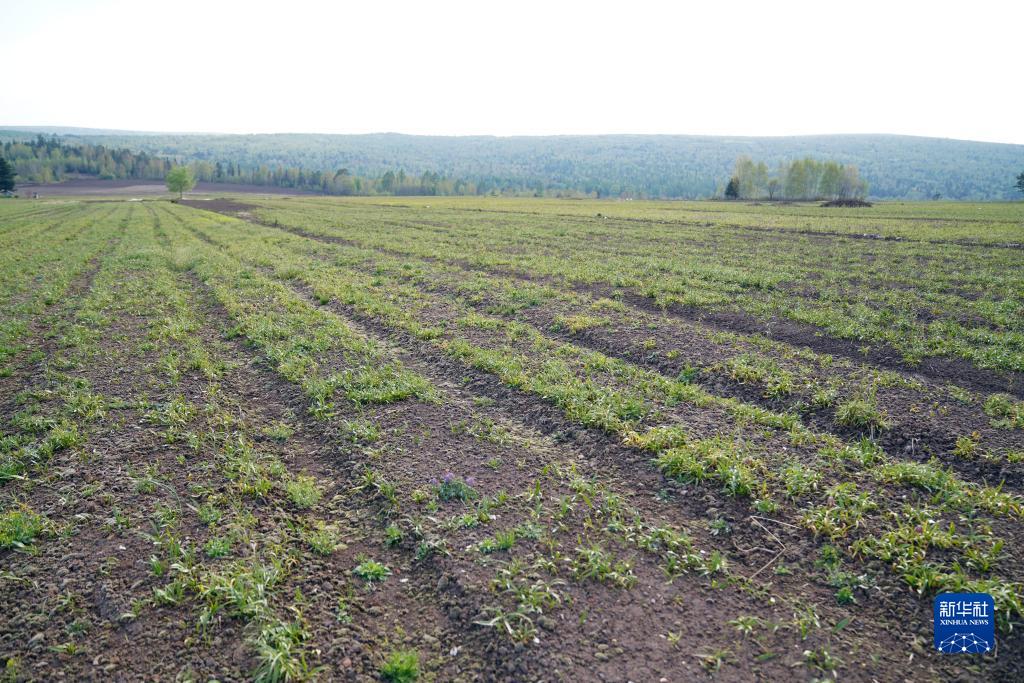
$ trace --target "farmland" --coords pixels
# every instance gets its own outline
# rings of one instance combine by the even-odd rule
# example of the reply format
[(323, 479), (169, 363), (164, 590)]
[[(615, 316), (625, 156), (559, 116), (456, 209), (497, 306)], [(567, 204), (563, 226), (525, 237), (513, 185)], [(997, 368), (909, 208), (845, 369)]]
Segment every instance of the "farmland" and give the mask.
[[(11, 680), (102, 677), (136, 680), (729, 680), (1021, 680), (1024, 672), (1024, 204), (888, 203), (853, 210), (805, 204), (574, 201), (467, 198), (236, 197), (181, 202), (81, 199), (0, 201), (0, 657)], [(943, 591), (992, 593), (999, 614), (995, 653), (945, 657), (932, 650), (932, 597)]]

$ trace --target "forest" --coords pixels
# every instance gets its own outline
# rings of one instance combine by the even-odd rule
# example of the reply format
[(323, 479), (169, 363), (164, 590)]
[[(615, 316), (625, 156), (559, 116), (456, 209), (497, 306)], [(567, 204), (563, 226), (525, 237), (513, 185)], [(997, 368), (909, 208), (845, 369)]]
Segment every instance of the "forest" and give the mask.
[(858, 168), (854, 165), (828, 161), (822, 162), (810, 157), (790, 162), (781, 162), (773, 173), (764, 161), (755, 163), (749, 156), (741, 156), (736, 163), (732, 177), (726, 187), (724, 194), (727, 199), (770, 199), (803, 200), (864, 199), (868, 193), (868, 183), (860, 178)]
[[(700, 198), (723, 196), (737, 159), (746, 156), (763, 162), (768, 170), (808, 158), (856, 167), (872, 198), (1004, 200), (1018, 198), (1013, 179), (1024, 166), (1024, 146), (896, 135), (847, 135), (783, 137), (749, 137), (637, 135), (518, 137), (467, 136), (463, 137), (414, 136), (389, 133), (362, 135), (280, 134), (266, 135), (160, 134), (37, 128), (0, 130), (5, 156), (16, 164), (20, 182), (52, 182), (74, 172), (107, 177), (161, 178), (168, 163), (193, 164), (197, 180), (276, 186), (337, 194), (492, 194), (571, 197)], [(47, 133), (46, 154), (39, 156), (37, 133)], [(54, 134), (64, 151), (56, 153)]]
[[(477, 195), (477, 186), (470, 182), (449, 179), (428, 171), (416, 176), (407, 175), (403, 170), (385, 172), (378, 177), (359, 177), (342, 168), (335, 171), (308, 170), (303, 168), (279, 166), (272, 168), (262, 165), (246, 168), (232, 161), (226, 163), (197, 160), (186, 163), (196, 181), (287, 188), (336, 195)], [(68, 144), (56, 136), (47, 137), (41, 134), (30, 140), (5, 142), (0, 148), (0, 157), (12, 163), (20, 183), (48, 184), (85, 176), (111, 180), (118, 179), (163, 180), (175, 163), (172, 159), (119, 147), (115, 148), (84, 143)]]

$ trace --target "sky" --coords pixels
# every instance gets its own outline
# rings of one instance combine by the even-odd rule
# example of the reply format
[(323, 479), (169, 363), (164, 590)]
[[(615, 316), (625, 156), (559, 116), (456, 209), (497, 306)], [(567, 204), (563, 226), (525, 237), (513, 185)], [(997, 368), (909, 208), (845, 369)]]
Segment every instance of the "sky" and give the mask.
[(447, 135), (519, 135), (630, 133), (753, 135), (892, 133), (1024, 144), (1024, 77), (1020, 51), (1024, 4), (1018, 0), (806, 2), (696, 2), (600, 1), (432, 2), (201, 0), (0, 0), (0, 59), (5, 72), (0, 94), (0, 124), (77, 126), (128, 130), (245, 133), (292, 132), (351, 133), (384, 132)]

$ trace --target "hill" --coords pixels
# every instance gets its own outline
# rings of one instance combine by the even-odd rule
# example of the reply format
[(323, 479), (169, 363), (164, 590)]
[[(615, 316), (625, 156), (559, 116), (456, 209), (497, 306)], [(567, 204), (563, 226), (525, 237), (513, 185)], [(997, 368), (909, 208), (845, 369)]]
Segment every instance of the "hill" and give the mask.
[[(1017, 198), (1012, 179), (1024, 168), (1024, 145), (1018, 145), (893, 135), (834, 135), (787, 137), (756, 137), (639, 135), (503, 137), (483, 136), (449, 137), (389, 133), (357, 135), (297, 134), (236, 135), (214, 134), (128, 134), (118, 131), (92, 131), (61, 135), (62, 140), (123, 147), (184, 161), (232, 162), (243, 167), (291, 167), (324, 171), (345, 168), (354, 174), (372, 177), (400, 169), (413, 176), (428, 172), (472, 182), (482, 191), (574, 191), (603, 196), (704, 197), (714, 194), (726, 180), (737, 157), (745, 154), (769, 164), (809, 156), (858, 166), (874, 198), (924, 199), (939, 195), (944, 198), (986, 200)], [(30, 135), (29, 126), (19, 130), (0, 130), (0, 141)]]

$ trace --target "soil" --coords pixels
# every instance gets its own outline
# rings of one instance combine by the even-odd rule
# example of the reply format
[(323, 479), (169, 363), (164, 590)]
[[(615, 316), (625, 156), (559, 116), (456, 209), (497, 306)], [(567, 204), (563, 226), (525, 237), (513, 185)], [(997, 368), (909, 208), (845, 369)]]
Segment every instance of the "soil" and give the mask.
[[(708, 678), (716, 654), (723, 659), (715, 680), (738, 681), (828, 677), (807, 664), (807, 652), (828, 652), (844, 661), (839, 680), (1022, 680), (1024, 637), (1020, 629), (1000, 640), (999, 659), (977, 662), (936, 655), (930, 648), (931, 603), (913, 594), (881, 562), (859, 559), (846, 566), (875, 580), (871, 590), (858, 590), (856, 605), (841, 605), (817, 561), (825, 541), (781, 520), (796, 513), (793, 502), (775, 520), (752, 514), (749, 504), (711, 485), (685, 485), (662, 476), (646, 454), (623, 444), (620, 437), (576, 424), (546, 398), (505, 385), (492, 374), (469, 368), (440, 349), (338, 301), (323, 304), (298, 280), (281, 283), (302, 305), (319, 307), (431, 382), (439, 399), (358, 406), (340, 403), (329, 419), (314, 417), (301, 387), (285, 380), (261, 351), (233, 335), (239, 323), (199, 276), (183, 271), (176, 282), (195, 307), (200, 325), (189, 335), (227, 364), (225, 374), (214, 381), (191, 369), (169, 384), (157, 371), (162, 357), (145, 343), (160, 321), (144, 315), (120, 315), (98, 340), (98, 353), (72, 371), (99, 393), (123, 400), (89, 428), (84, 446), (59, 452), (34, 484), (0, 486), (4, 504), (15, 498), (47, 516), (59, 528), (30, 551), (0, 550), (0, 655), (17, 661), (18, 677), (29, 680), (248, 680), (256, 663), (246, 620), (222, 614), (205, 634), (196, 625), (197, 600), (189, 594), (179, 605), (139, 605), (168, 582), (152, 570), (154, 518), (177, 511), (179, 536), (200, 549), (219, 529), (199, 522), (195, 508), (230, 491), (214, 443), (197, 450), (172, 441), (146, 415), (178, 395), (198, 406), (224, 405), (241, 430), (295, 473), (310, 474), (325, 486), (322, 501), (303, 511), (279, 495), (244, 499), (228, 516), (255, 520), (243, 559), (263, 558), (270, 547), (293, 547), (299, 528), (320, 521), (338, 525), (345, 545), (326, 557), (305, 551), (269, 597), (275, 608), (306, 623), (320, 680), (378, 681), (383, 654), (399, 647), (417, 650), (430, 679), (449, 681), (687, 681)], [(553, 328), (560, 304), (546, 303), (516, 314), (554, 337), (672, 376), (682, 370), (680, 362), (642, 350), (651, 336), (660, 350), (681, 344), (688, 326), (741, 330), (749, 321), (709, 318), (684, 310), (667, 312), (674, 325), (652, 330), (647, 324), (667, 314), (627, 297), (636, 321), (572, 334)], [(553, 584), (560, 601), (536, 618), (536, 640), (520, 645), (483, 621), (514, 602), (494, 583), (501, 570), (558, 552), (567, 559)], [(728, 563), (730, 580), (693, 571), (667, 578), (661, 556), (615, 531), (600, 502), (612, 497), (630, 509), (627, 521), (683, 530), (701, 551), (720, 550)], [(911, 442), (909, 457), (946, 450), (955, 431), (974, 428), (998, 439), (978, 409), (944, 402), (949, 418), (899, 419), (889, 436), (893, 450)], [(53, 330), (75, 318), (78, 302), (90, 292), (100, 262), (96, 262), (73, 284), (68, 296), (31, 330), (47, 359), (0, 380), (2, 389), (44, 387), (61, 348)], [(487, 524), (448, 526), (472, 507), (453, 499), (426, 514), (410, 498), (447, 472), (471, 479), (480, 496), (509, 495)], [(802, 398), (766, 399), (762, 391), (709, 369), (722, 360), (722, 350), (696, 336), (688, 360), (709, 368), (700, 379), (708, 390), (774, 409), (787, 408)], [(567, 560), (591, 542), (630, 564), (637, 583), (631, 589), (572, 576)], [(217, 240), (185, 221), (172, 226), (151, 209), (153, 231), (169, 254), (186, 234), (217, 248)], [(498, 532), (531, 521), (541, 526), (536, 539), (524, 535), (509, 552), (480, 553), (479, 544)], [(924, 375), (930, 399), (944, 389), (945, 372), (975, 390), (989, 385), (964, 370), (923, 371), (893, 364), (908, 375)], [(351, 573), (364, 555), (386, 563), (393, 575), (371, 588)], [(440, 280), (423, 288), (438, 297), (430, 314), (446, 320), (461, 297)], [(395, 485), (401, 496), (397, 507), (362, 486), (368, 469)], [(238, 215), (254, 207), (236, 200), (182, 201), (185, 206)], [(788, 624), (807, 605), (815, 605), (821, 624), (805, 638)], [(921, 396), (895, 389), (882, 397), (887, 410), (903, 415)], [(382, 436), (369, 444), (353, 438), (349, 423), (371, 421)], [(351, 359), (336, 351), (318, 358), (329, 371), (345, 371)], [(446, 549), (418, 558), (421, 541), (444, 533)], [(286, 422), (294, 432), (283, 441), (261, 433), (258, 426)], [(683, 404), (676, 408), (698, 434), (707, 415)], [(743, 636), (731, 622), (753, 614), (762, 621), (755, 634)], [(787, 343), (817, 350), (825, 342), (804, 330)], [(827, 410), (810, 415), (815, 427), (842, 433)], [(200, 412), (194, 429), (203, 435), (218, 430), (212, 413)], [(137, 483), (148, 467), (158, 472), (160, 485), (146, 493)], [(0, 418), (6, 426), (17, 406), (0, 397)], [(391, 524), (404, 531), (397, 544), (384, 542)], [(1011, 543), (1020, 534), (1011, 522), (998, 522)], [(1007, 487), (1020, 486), (1020, 473), (1008, 472)], [(347, 619), (339, 619), (339, 598), (348, 599)], [(530, 582), (555, 577), (532, 568)], [(979, 463), (971, 478), (994, 476)], [(113, 521), (122, 514), (130, 521), (126, 530)], [(594, 299), (607, 292), (580, 289)], [(812, 457), (797, 447), (792, 457)], [(877, 359), (856, 356), (867, 367)], [(786, 447), (781, 434), (771, 444)]]
[(855, 208), (873, 207), (873, 203), (859, 199), (837, 199), (825, 202), (820, 205), (823, 207), (832, 207)]
[[(712, 311), (676, 305), (664, 309), (651, 299), (629, 291), (598, 285), (579, 283), (565, 283), (559, 280), (511, 270), (488, 269), (469, 262), (454, 261), (453, 264), (470, 271), (481, 270), (537, 283), (568, 287), (596, 298), (621, 298), (634, 307), (652, 313), (667, 313), (716, 329), (747, 334), (757, 334), (795, 346), (811, 349), (817, 353), (834, 355), (858, 361), (867, 361), (874, 365), (965, 387), (984, 392), (1005, 392), (1024, 399), (1024, 373), (1011, 371), (995, 371), (979, 368), (968, 361), (951, 357), (926, 357), (917, 365), (909, 365), (898, 351), (883, 344), (873, 344), (865, 354), (862, 344), (830, 336), (814, 326), (777, 318), (766, 321), (740, 311)], [(242, 218), (318, 241), (358, 246), (355, 242), (338, 237), (321, 235), (278, 224), (255, 221), (250, 212), (259, 207), (234, 200), (220, 198), (207, 201), (185, 201), (181, 203), (197, 208)], [(380, 249), (382, 253), (403, 258), (414, 258), (405, 253)]]
[[(618, 476), (629, 476), (643, 488), (644, 483), (635, 481), (645, 463), (636, 461), (636, 454), (605, 437), (598, 437), (599, 446), (592, 441), (596, 435), (590, 430), (580, 430), (567, 423), (560, 412), (538, 398), (526, 396), (503, 386), (491, 376), (469, 370), (456, 364), (443, 355), (426, 349), (423, 344), (403, 333), (397, 333), (382, 326), (375, 320), (361, 315), (352, 308), (332, 304), (332, 309), (351, 320), (358, 319), (361, 325), (368, 327), (374, 336), (391, 341), (398, 348), (405, 351), (399, 354), (405, 364), (438, 381), (460, 375), (472, 377), (469, 384), (475, 392), (497, 400), (504, 407), (501, 413), (506, 416), (513, 415), (525, 425), (537, 427), (550, 436), (557, 437), (560, 444), (575, 444), (589, 453), (588, 459), (592, 460), (600, 453), (618, 468), (623, 468)], [(719, 496), (712, 496), (714, 500), (705, 499), (703, 506), (705, 513), (709, 509), (732, 509), (726, 518), (740, 520), (746, 515), (729, 500)], [(812, 556), (814, 549), (795, 537), (790, 540), (799, 550), (792, 559)], [(599, 346), (607, 352), (617, 347), (628, 346), (620, 336)], [(742, 539), (754, 545), (765, 542), (762, 535)], [(234, 205), (221, 208), (233, 211), (244, 211), (249, 207)], [(975, 413), (967, 418), (977, 425), (979, 419)], [(310, 301), (314, 300), (310, 291), (302, 290)], [(691, 509), (688, 513), (699, 516), (699, 509)], [(656, 476), (648, 486), (658, 486)], [(323, 241), (345, 242), (326, 237)], [(410, 356), (409, 350), (418, 347), (418, 351)], [(889, 606), (898, 611), (906, 607)], [(733, 562), (743, 562), (735, 556)], [(915, 620), (924, 619), (920, 614)], [(438, 371), (445, 373), (439, 378)], [(734, 543), (738, 548), (742, 543)]]

